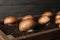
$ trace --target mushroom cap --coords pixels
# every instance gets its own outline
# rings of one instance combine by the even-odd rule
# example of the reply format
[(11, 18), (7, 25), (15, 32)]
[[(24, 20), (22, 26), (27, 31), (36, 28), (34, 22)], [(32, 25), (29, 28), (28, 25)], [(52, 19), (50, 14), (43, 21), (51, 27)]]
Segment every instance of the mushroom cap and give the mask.
[(58, 10), (57, 15), (60, 15), (60, 11), (59, 12)]
[(60, 19), (56, 19), (55, 23), (58, 24), (60, 24)]
[(46, 16), (43, 16), (39, 18), (38, 23), (41, 24), (45, 24), (50, 21), (50, 18)]
[(17, 20), (18, 19), (13, 16), (9, 16), (4, 19), (4, 24), (9, 24), (13, 23), (17, 21)]
[(26, 31), (31, 28), (32, 28), (35, 23), (33, 20), (24, 20), (26, 21), (21, 21), (23, 22), (19, 23), (19, 30), (22, 31)]
[(41, 15), (44, 16), (48, 16), (48, 17), (52, 16), (52, 14), (49, 10), (49, 12), (45, 12)]
[(33, 16), (31, 15), (27, 15), (23, 17), (22, 20), (34, 19), (33, 18)]
[(59, 19), (60, 17), (60, 15), (56, 15), (56, 18), (54, 19)]

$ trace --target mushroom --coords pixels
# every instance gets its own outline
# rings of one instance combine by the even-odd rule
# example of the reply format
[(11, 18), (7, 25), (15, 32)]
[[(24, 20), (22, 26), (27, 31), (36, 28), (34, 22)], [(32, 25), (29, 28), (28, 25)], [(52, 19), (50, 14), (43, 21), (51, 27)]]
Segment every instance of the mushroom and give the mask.
[(52, 14), (49, 10), (48, 12), (45, 12), (41, 15), (44, 16), (48, 16), (48, 17), (52, 16)]
[(31, 15), (27, 15), (23, 17), (22, 20), (34, 19), (33, 18), (33, 16)]
[(59, 19), (60, 17), (60, 15), (56, 15), (56, 18), (54, 19)]
[(55, 23), (59, 25), (60, 28), (60, 19), (55, 19)]
[(26, 31), (33, 27), (35, 23), (34, 20), (24, 20), (26, 21), (21, 21), (23, 22), (19, 23), (19, 30), (22, 31)]
[(56, 24), (60, 24), (60, 19), (56, 19), (56, 23), (55, 21)]
[(60, 28), (60, 11), (59, 11), (56, 16), (55, 19), (55, 23), (59, 25)]
[(60, 15), (60, 11), (59, 12), (58, 10), (57, 15)]
[(46, 16), (41, 16), (43, 17), (40, 17), (38, 21), (40, 25), (41, 24), (45, 24), (49, 22), (50, 20), (50, 18)]
[(50, 12), (44, 12), (40, 18), (38, 20), (39, 25), (40, 24), (44, 24), (48, 25), (50, 20), (50, 18), (52, 15), (53, 14), (49, 11)]
[(17, 21), (17, 20), (18, 19), (13, 16), (9, 16), (4, 19), (4, 24), (9, 24), (13, 23)]

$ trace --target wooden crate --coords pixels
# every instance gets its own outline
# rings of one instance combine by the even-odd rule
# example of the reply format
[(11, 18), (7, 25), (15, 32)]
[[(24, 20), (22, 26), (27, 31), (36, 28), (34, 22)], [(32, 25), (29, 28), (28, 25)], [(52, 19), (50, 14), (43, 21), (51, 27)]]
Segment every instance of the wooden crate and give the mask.
[(53, 38), (57, 38), (60, 37), (60, 28), (54, 28), (56, 29), (52, 29), (41, 32), (36, 33), (32, 34), (19, 37), (16, 38), (11, 35), (5, 35), (0, 29), (0, 40), (49, 40)]
[[(0, 40), (50, 40), (54, 38), (59, 38), (60, 36), (60, 28), (57, 27), (57, 28), (47, 30), (35, 33), (30, 34), (28, 35), (17, 37), (16, 38), (12, 35), (6, 35), (1, 29), (0, 32)], [(21, 17), (17, 18), (19, 19), (23, 18)], [(4, 21), (2, 20), (4, 19), (0, 20), (0, 21)], [(38, 16), (37, 14), (36, 16)]]

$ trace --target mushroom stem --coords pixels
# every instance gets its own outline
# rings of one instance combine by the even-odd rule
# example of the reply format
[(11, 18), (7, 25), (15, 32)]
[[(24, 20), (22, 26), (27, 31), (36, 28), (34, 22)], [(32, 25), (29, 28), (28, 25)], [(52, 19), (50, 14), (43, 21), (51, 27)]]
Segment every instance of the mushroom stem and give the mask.
[(59, 23), (59, 27), (60, 29), (60, 25)]
[(30, 29), (27, 31), (28, 33), (33, 32), (33, 29)]
[(50, 24), (48, 23), (45, 25), (48, 26)]
[(7, 24), (10, 26), (11, 26), (11, 24)]

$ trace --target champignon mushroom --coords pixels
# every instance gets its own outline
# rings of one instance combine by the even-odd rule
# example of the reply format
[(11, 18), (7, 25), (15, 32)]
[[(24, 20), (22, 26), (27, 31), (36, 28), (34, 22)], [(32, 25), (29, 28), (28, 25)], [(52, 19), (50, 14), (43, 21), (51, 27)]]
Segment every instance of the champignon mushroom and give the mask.
[(56, 23), (55, 21), (56, 24), (60, 24), (60, 19), (56, 19)]
[(32, 28), (35, 23), (34, 20), (24, 20), (26, 21), (21, 21), (23, 22), (19, 23), (19, 30), (22, 31), (26, 31), (31, 28)]
[(18, 19), (13, 16), (9, 16), (4, 19), (4, 24), (9, 24), (13, 23), (17, 21), (17, 20)]
[(49, 10), (48, 12), (45, 12), (41, 15), (44, 16), (48, 16), (48, 17), (52, 16), (52, 14)]
[(57, 15), (60, 15), (60, 11), (59, 12), (58, 10)]
[(34, 19), (33, 18), (33, 16), (31, 15), (27, 15), (23, 17), (22, 20)]
[(49, 22), (50, 20), (50, 18), (46, 16), (43, 16), (39, 18), (38, 23), (41, 24), (45, 24)]
[(60, 28), (60, 11), (59, 11), (56, 16), (55, 19), (55, 23), (59, 25)]

